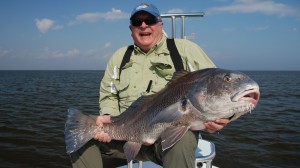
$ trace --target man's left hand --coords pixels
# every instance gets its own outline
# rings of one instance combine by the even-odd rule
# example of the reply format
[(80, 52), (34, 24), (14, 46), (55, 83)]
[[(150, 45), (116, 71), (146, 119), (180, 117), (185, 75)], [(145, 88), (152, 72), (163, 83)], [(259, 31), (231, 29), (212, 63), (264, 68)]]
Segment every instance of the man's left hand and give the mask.
[(222, 129), (229, 123), (229, 119), (219, 119), (213, 122), (208, 122), (204, 123), (204, 124), (206, 128), (209, 133), (214, 133)]

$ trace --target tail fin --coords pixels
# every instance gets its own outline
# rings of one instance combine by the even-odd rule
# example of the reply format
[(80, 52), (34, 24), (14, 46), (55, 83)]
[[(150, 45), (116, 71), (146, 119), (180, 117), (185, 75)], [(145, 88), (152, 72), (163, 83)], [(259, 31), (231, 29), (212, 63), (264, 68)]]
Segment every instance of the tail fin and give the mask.
[(67, 153), (71, 153), (76, 151), (79, 149), (90, 140), (94, 137), (95, 133), (95, 131), (98, 127), (95, 122), (94, 119), (78, 110), (73, 108), (69, 109), (68, 108), (68, 113), (67, 120), (65, 126), (65, 140)]

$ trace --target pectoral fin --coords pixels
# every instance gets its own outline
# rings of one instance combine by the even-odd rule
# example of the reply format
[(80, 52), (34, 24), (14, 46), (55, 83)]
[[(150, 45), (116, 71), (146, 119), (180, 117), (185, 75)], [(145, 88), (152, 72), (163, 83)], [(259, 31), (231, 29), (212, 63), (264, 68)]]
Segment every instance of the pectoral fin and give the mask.
[(127, 141), (129, 142), (126, 142), (124, 146), (123, 145), (124, 152), (126, 156), (127, 160), (128, 163), (135, 158), (139, 151), (142, 145), (141, 143), (133, 142)]
[(152, 125), (158, 123), (169, 123), (174, 121), (175, 120), (179, 119), (183, 114), (184, 113), (180, 110), (181, 105), (180, 101), (169, 106), (163, 110), (161, 111), (151, 120), (150, 125)]
[(164, 151), (169, 148), (171, 147), (181, 139), (188, 130), (190, 128), (186, 126), (173, 126), (175, 127), (170, 127), (165, 130), (162, 134), (161, 136), (162, 142), (161, 141), (162, 146), (162, 150)]

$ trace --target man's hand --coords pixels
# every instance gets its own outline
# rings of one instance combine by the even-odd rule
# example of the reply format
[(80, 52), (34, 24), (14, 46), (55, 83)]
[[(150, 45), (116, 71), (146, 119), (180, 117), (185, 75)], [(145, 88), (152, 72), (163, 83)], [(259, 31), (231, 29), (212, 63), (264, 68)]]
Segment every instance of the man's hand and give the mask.
[[(96, 119), (96, 123), (99, 127), (103, 127), (105, 125), (103, 124), (111, 123), (111, 116), (109, 115), (104, 115), (102, 116), (98, 116)], [(111, 140), (111, 137), (106, 133), (104, 131), (100, 131), (102, 132), (96, 134), (94, 137), (94, 139), (102, 142), (107, 142), (108, 144)]]
[(229, 119), (219, 119), (213, 122), (208, 122), (204, 123), (204, 124), (206, 128), (209, 133), (215, 133), (215, 132), (220, 130), (224, 128), (229, 122)]

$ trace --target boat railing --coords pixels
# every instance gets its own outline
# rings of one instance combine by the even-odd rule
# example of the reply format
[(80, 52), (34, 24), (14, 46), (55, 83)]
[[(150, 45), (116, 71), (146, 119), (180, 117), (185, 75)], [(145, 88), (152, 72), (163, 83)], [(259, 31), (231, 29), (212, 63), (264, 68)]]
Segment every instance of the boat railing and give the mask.
[(185, 39), (186, 38), (185, 33), (185, 19), (189, 17), (204, 17), (204, 12), (193, 12), (191, 13), (171, 13), (161, 14), (161, 18), (169, 18), (171, 19), (172, 29), (172, 34), (171, 38), (176, 38), (176, 18), (182, 19), (181, 20), (181, 38)]

